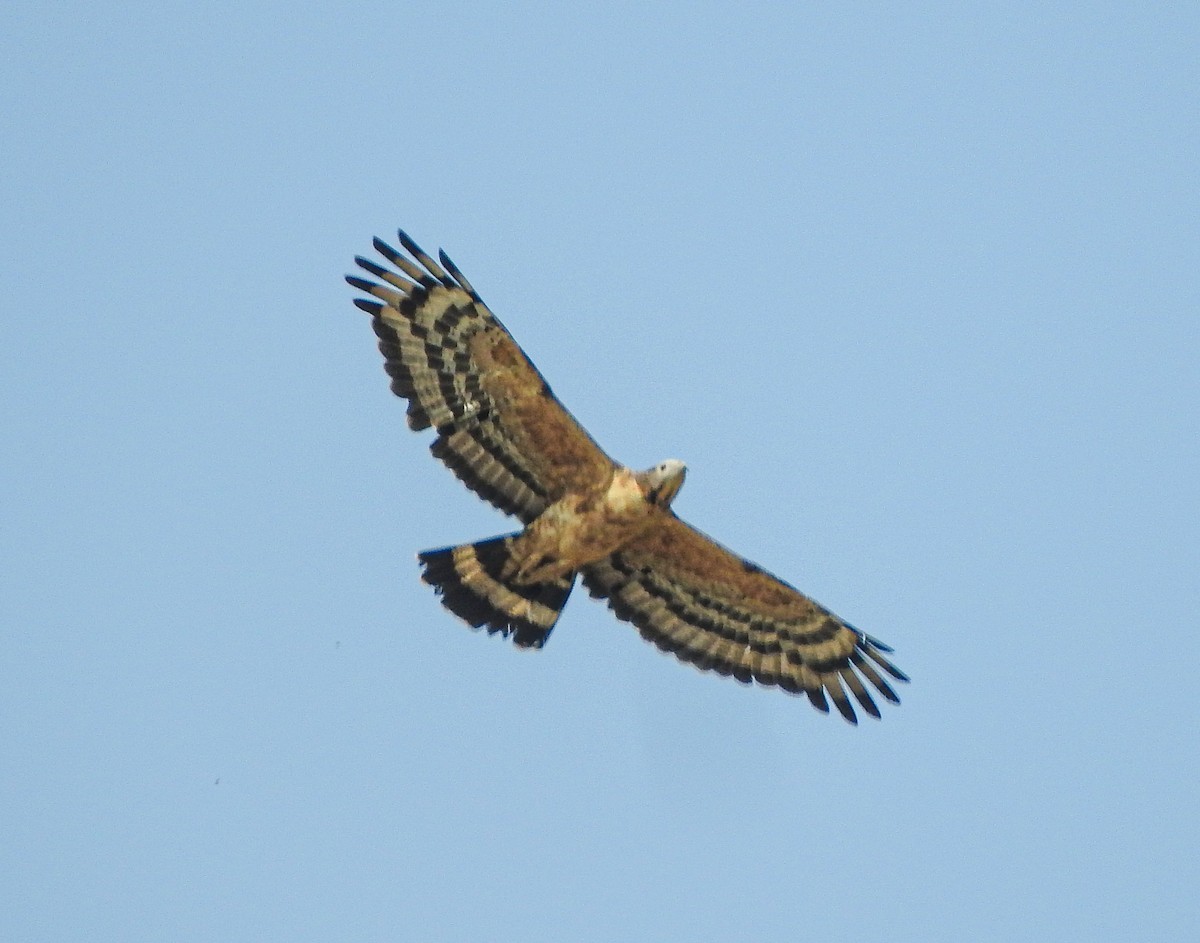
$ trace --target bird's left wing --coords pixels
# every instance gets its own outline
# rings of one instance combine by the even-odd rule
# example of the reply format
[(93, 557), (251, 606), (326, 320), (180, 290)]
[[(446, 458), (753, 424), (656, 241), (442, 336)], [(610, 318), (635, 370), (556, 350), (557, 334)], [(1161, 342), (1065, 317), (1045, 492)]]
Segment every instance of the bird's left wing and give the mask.
[(433, 426), (438, 434), (430, 449), (471, 489), (500, 509), (528, 523), (567, 491), (585, 489), (612, 471), (613, 463), (554, 395), (537, 369), (443, 251), (438, 264), (403, 232), (398, 233), (407, 256), (377, 238), (374, 247), (393, 268), (356, 256), (356, 263), (383, 283), (347, 275), (347, 281), (376, 300), (355, 299), (356, 305), (371, 315), (395, 394), (408, 399), (408, 423), (415, 431)]
[(892, 649), (856, 629), (792, 587), (718, 544), (668, 511), (654, 526), (610, 557), (584, 570), (584, 580), (592, 596), (606, 598), (617, 617), (633, 623), (647, 640), (699, 668), (807, 696), (815, 708), (827, 713), (829, 697), (847, 722), (858, 722), (847, 689), (864, 711), (878, 718), (879, 711), (864, 680), (888, 702), (899, 702), (885, 675), (902, 682), (909, 679), (884, 656)]

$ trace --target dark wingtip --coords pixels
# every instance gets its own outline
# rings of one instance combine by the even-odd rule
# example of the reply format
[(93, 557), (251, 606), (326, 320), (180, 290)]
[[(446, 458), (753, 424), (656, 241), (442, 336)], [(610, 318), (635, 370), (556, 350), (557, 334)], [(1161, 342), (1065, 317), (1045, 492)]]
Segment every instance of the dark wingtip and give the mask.
[(807, 697), (811, 705), (817, 710), (825, 714), (829, 714), (829, 706), (823, 691), (819, 688), (802, 689), (796, 693), (804, 693)]
[(398, 239), (405, 250), (415, 257), (419, 257), (426, 254), (417, 244), (404, 230), (397, 230)]
[(441, 263), (452, 281), (465, 291), (476, 301), (482, 301), (478, 293), (443, 249), (439, 249), (438, 255)]
[(373, 316), (378, 316), (384, 306), (380, 303), (363, 299), (357, 298), (352, 300), (356, 306), (365, 312)]
[(401, 253), (393, 247), (378, 237), (374, 237), (372, 241), (373, 247), (382, 255), (390, 261), (394, 261), (396, 258), (401, 256)]
[(883, 698), (890, 703), (895, 704), (900, 704), (901, 702), (899, 697), (886, 681), (879, 677), (878, 682), (872, 681), (873, 685)]
[(360, 290), (370, 293), (379, 286), (371, 282), (356, 276), (348, 275), (344, 277), (348, 284)]
[(355, 256), (354, 260), (357, 265), (365, 270), (378, 277), (383, 277), (387, 274), (387, 270), (371, 260), (361, 256)]

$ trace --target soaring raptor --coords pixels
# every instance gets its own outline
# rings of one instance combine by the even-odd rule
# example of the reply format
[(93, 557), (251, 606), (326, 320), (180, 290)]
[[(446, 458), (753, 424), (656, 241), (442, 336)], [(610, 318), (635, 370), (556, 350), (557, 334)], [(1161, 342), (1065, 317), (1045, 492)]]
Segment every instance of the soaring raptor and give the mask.
[(401, 231), (398, 238), (408, 256), (376, 238), (373, 245), (392, 269), (358, 256), (355, 263), (380, 282), (347, 275), (349, 284), (372, 297), (354, 302), (371, 317), (394, 393), (408, 400), (407, 418), (412, 430), (436, 429), (431, 451), (470, 489), (525, 525), (521, 531), (473, 543), (419, 553), (423, 580), (433, 586), (447, 608), (474, 627), (510, 637), (522, 648), (539, 648), (548, 640), (579, 574), (593, 597), (605, 598), (618, 618), (633, 623), (647, 640), (698, 668), (803, 695), (819, 710), (828, 713), (830, 699), (848, 723), (858, 722), (851, 698), (871, 716), (880, 717), (871, 688), (889, 702), (899, 703), (890, 679), (909, 680), (886, 656), (892, 649), (845, 622), (791, 586), (731, 552), (677, 517), (669, 506), (684, 481), (686, 465), (673, 459), (636, 472), (611, 460), (559, 401), (534, 365), (443, 251), (436, 262)]

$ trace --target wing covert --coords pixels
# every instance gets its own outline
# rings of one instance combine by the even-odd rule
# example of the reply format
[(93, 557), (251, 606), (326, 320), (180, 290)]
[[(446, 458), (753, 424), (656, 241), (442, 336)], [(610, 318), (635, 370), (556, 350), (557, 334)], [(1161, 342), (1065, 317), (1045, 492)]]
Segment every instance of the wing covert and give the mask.
[(381, 282), (347, 275), (347, 282), (376, 300), (355, 299), (356, 306), (370, 314), (394, 393), (408, 400), (407, 421), (412, 430), (434, 427), (438, 434), (430, 449), (469, 488), (500, 509), (528, 523), (565, 492), (596, 482), (610, 471), (613, 463), (552, 393), (544, 378), (444, 252), (434, 261), (402, 231), (398, 237), (408, 256), (376, 238), (373, 245), (392, 268), (358, 256), (355, 263)]
[(668, 512), (659, 524), (610, 557), (584, 570), (584, 582), (592, 596), (606, 598), (617, 617), (634, 624), (648, 641), (695, 667), (803, 695), (820, 711), (829, 712), (828, 697), (848, 723), (858, 722), (850, 697), (869, 715), (880, 717), (870, 687), (890, 703), (900, 702), (886, 676), (901, 682), (909, 679), (884, 656), (892, 649), (856, 629), (786, 583), (736, 555)]

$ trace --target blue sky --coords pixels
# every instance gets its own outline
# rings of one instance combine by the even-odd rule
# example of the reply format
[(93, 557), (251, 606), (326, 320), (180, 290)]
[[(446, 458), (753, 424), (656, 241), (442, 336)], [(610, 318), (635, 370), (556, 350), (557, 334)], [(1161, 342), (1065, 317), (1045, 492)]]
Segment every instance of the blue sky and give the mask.
[[(0, 348), (0, 745), (0, 938), (25, 941), (566, 940), (1185, 940), (1200, 936), (1200, 752), (1190, 671), (1200, 657), (1198, 82), (1199, 15), (1184, 4), (607, 4), (590, 12), (555, 4), (35, 4), (10, 2), (0, 14), (0, 290), (7, 338)], [(545, 651), (531, 655), (465, 629), (417, 579), (416, 550), (498, 534), (511, 527), (432, 460), (389, 392), (369, 326), (342, 280), (356, 255), (397, 227), (448, 251), (609, 454), (640, 468), (674, 455), (691, 466), (678, 513), (890, 644), (912, 680), (900, 706), (854, 729), (776, 691), (749, 690), (675, 663), (578, 592)]]

